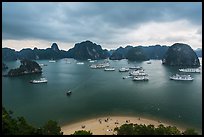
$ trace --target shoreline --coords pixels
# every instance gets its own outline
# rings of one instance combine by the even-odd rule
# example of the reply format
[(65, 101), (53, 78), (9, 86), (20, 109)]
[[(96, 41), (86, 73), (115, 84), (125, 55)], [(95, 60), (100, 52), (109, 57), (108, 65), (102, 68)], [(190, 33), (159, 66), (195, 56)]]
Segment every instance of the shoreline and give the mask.
[(144, 117), (136, 116), (100, 116), (102, 117), (97, 117), (73, 123), (60, 125), (62, 126), (61, 131), (62, 131), (64, 135), (68, 135), (73, 134), (75, 131), (80, 130), (92, 131), (93, 135), (112, 135), (117, 133), (113, 131), (115, 127), (119, 127), (123, 124), (127, 123), (127, 124), (131, 123), (136, 124), (143, 124), (147, 125), (151, 124), (155, 126), (156, 127), (161, 124), (162, 124), (165, 126), (176, 126), (181, 132), (185, 130), (186, 128), (181, 127), (176, 124), (171, 123), (164, 121), (156, 120)]

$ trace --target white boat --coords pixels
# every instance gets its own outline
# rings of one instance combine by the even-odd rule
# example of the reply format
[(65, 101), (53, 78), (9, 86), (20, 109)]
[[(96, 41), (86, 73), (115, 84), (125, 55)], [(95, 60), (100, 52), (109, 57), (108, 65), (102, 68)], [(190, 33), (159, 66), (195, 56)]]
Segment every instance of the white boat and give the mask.
[(47, 66), (47, 64), (38, 64), (41, 66)]
[(96, 62), (93, 60), (88, 61), (91, 63), (92, 63)]
[(125, 68), (123, 67), (119, 69), (119, 72), (128, 72), (129, 70), (129, 68)]
[(98, 67), (94, 64), (93, 63), (90, 67), (90, 68), (95, 69)]
[(129, 69), (142, 69), (142, 67), (138, 66), (133, 66), (129, 67)]
[(40, 80), (31, 80), (30, 83), (38, 84), (39, 83), (47, 83), (49, 81), (45, 78), (40, 78)]
[(85, 63), (83, 62), (77, 62), (77, 64), (82, 65)]
[(131, 76), (148, 76), (148, 74), (143, 71), (145, 70), (136, 70), (129, 73)]
[(91, 59), (86, 59), (89, 61), (91, 61)]
[(50, 63), (55, 63), (57, 61), (53, 60), (49, 60)]
[(189, 75), (183, 75), (175, 74), (177, 75), (170, 76), (171, 81), (172, 80), (185, 81), (191, 81), (194, 79)]
[(132, 76), (123, 76), (123, 79), (134, 77)]
[(147, 61), (147, 64), (151, 64), (151, 61)]
[(109, 67), (111, 68), (105, 68), (104, 71), (115, 71), (115, 68), (111, 67), (113, 68)]
[(180, 72), (185, 72), (196, 73), (200, 73), (202, 71), (198, 68), (187, 68), (183, 69), (179, 69)]
[(147, 76), (134, 76), (132, 80), (135, 81), (148, 81), (149, 79), (149, 77)]

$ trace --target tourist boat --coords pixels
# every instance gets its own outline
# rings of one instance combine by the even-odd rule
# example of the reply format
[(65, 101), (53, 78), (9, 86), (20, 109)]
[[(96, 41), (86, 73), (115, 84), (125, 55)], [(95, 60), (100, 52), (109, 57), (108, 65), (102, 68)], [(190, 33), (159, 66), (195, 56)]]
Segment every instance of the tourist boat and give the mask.
[(91, 61), (91, 59), (86, 59), (89, 61)]
[(72, 92), (70, 90), (66, 92), (67, 97), (68, 96), (71, 95)]
[(183, 69), (179, 69), (180, 72), (189, 72), (196, 73), (200, 73), (202, 71), (198, 68), (187, 68)]
[(96, 62), (93, 60), (88, 61), (91, 63), (92, 63)]
[(132, 80), (135, 81), (148, 81), (149, 79), (149, 77), (147, 76), (134, 76)]
[(47, 64), (38, 64), (41, 66), (47, 66)]
[(57, 61), (55, 60), (49, 60), (50, 63), (55, 63)]
[(95, 69), (98, 67), (94, 64), (93, 63), (90, 67), (90, 68)]
[(39, 83), (47, 83), (49, 81), (45, 78), (40, 78), (40, 80), (31, 80), (30, 83), (38, 84)]
[(123, 76), (123, 79), (134, 77), (132, 76)]
[(180, 81), (178, 80), (183, 81), (192, 81), (194, 79), (189, 75), (181, 75), (177, 74), (169, 77), (171, 78), (169, 79), (173, 80), (177, 80)]
[(77, 62), (77, 64), (82, 65), (85, 63), (83, 62)]
[(151, 64), (151, 61), (147, 61), (147, 64)]
[(104, 71), (115, 71), (115, 68), (111, 67), (113, 68), (109, 67), (111, 68), (105, 68)]
[(123, 67), (119, 69), (119, 72), (128, 72), (129, 70), (129, 68), (125, 68)]
[(137, 69), (138, 70), (143, 68), (139, 66), (132, 66), (128, 68), (131, 69)]
[(143, 71), (145, 70), (137, 70), (130, 72), (129, 75), (134, 76), (148, 76), (148, 74)]

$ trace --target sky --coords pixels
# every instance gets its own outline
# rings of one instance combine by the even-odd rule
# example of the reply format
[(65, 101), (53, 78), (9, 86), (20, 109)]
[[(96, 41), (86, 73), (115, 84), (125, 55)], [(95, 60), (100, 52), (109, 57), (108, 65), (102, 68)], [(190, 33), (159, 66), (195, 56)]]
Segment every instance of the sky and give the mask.
[(40, 2), (2, 2), (2, 46), (11, 48), (19, 51), (24, 48), (32, 48), (36, 47), (40, 49), (44, 49), (50, 47), (53, 42), (58, 43), (59, 49), (66, 50), (66, 51), (74, 46), (74, 44), (87, 40), (91, 41), (102, 46), (103, 49), (115, 49), (121, 46), (124, 47), (128, 45), (137, 46), (141, 45), (144, 46), (156, 45), (157, 44), (170, 46), (176, 43), (184, 43), (190, 45), (193, 49), (202, 48), (202, 2), (122, 2), (44, 2), (46, 3)]

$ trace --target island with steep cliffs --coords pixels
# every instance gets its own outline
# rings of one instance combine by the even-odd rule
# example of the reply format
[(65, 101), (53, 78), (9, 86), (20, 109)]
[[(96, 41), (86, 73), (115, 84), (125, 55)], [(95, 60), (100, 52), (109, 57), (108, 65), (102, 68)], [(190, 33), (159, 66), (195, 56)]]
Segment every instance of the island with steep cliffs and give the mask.
[(3, 75), (9, 77), (19, 76), (31, 74), (37, 74), (42, 73), (42, 69), (37, 62), (25, 59), (20, 61), (21, 63), (20, 67), (15, 69), (10, 69), (7, 75)]
[(168, 50), (164, 56), (163, 60), (162, 58), (162, 63), (165, 65), (171, 66), (175, 66), (198, 67), (200, 66), (200, 63), (198, 57), (191, 47), (189, 45), (181, 43), (177, 43), (173, 44), (171, 47), (170, 46)]

